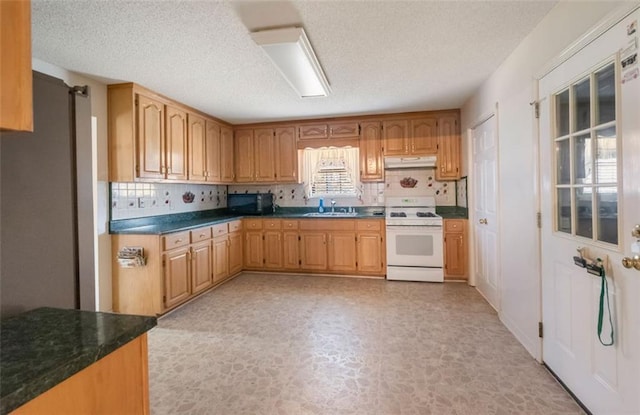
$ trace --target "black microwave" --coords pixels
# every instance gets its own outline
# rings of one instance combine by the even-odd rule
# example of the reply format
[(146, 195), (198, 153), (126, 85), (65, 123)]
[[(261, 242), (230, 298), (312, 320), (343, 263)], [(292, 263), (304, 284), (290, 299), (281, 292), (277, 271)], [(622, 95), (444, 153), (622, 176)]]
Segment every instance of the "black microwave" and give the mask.
[(227, 209), (235, 213), (249, 215), (261, 215), (273, 213), (273, 193), (244, 193), (242, 194), (229, 194), (227, 198)]

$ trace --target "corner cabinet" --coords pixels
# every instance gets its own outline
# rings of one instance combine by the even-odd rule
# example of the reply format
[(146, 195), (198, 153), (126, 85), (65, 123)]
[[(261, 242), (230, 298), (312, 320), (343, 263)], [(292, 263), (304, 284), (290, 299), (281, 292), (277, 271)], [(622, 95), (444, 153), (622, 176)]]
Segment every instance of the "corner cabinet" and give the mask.
[(444, 219), (444, 265), (445, 279), (459, 280), (468, 278), (467, 232), (467, 224), (468, 220), (464, 219)]

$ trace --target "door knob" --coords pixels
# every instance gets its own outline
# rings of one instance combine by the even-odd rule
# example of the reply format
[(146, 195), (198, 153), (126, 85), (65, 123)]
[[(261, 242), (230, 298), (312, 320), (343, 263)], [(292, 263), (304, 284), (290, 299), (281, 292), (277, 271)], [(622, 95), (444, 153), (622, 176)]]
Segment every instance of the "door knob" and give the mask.
[(479, 223), (482, 224), (486, 224), (484, 225), (488, 224), (488, 222), (486, 218), (481, 218), (483, 219), (479, 219)]
[(631, 258), (627, 257), (626, 257), (622, 259), (622, 264), (626, 269), (634, 268), (639, 271), (640, 271), (640, 256), (636, 255)]

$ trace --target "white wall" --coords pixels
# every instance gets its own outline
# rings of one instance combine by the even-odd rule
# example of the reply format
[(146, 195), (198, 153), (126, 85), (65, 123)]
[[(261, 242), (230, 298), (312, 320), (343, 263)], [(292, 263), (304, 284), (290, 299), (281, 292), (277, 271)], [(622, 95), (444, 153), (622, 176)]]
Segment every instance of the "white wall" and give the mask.
[(112, 311), (111, 247), (110, 236), (108, 232), (109, 212), (108, 173), (107, 111), (107, 88), (105, 84), (40, 60), (33, 57), (32, 64), (33, 70), (61, 79), (69, 86), (80, 85), (86, 85), (90, 87), (92, 114), (97, 120), (97, 206), (93, 206), (97, 214), (96, 231), (98, 257), (95, 266), (97, 273), (96, 285), (98, 292), (96, 302), (98, 311)]
[[(530, 103), (536, 99), (535, 75), (542, 67), (580, 37), (621, 2), (559, 2), (527, 37), (463, 106), (461, 124), (463, 133), (475, 125), (483, 115), (490, 113), (498, 102), (498, 118), (500, 193), (500, 230), (501, 246), (500, 250), (501, 288), (500, 318), (534, 357), (540, 359), (541, 349), (536, 326), (541, 317), (538, 247), (538, 231), (536, 227), (537, 197), (535, 143), (537, 139), (537, 126)], [(467, 135), (463, 134), (463, 148), (468, 150), (462, 172), (464, 177), (472, 170), (470, 145)], [(470, 213), (474, 207), (471, 199)]]

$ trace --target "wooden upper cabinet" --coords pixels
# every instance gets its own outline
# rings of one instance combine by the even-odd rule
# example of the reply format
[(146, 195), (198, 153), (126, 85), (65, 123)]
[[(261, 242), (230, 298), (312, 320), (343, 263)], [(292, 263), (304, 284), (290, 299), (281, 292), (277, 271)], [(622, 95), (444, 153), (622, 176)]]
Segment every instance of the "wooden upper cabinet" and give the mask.
[(297, 182), (298, 170), (298, 162), (295, 132), (295, 127), (287, 127), (283, 128), (275, 128), (275, 148), (276, 180), (279, 182)]
[(235, 158), (235, 182), (252, 182), (255, 180), (254, 161), (254, 131), (251, 129), (241, 129), (235, 131), (235, 144), (234, 148)]
[(232, 183), (235, 177), (234, 146), (233, 131), (230, 127), (220, 126), (220, 177), (222, 183)]
[[(137, 149), (138, 157), (136, 169), (138, 178), (162, 179), (165, 178), (166, 171), (165, 158), (165, 107), (163, 103), (154, 99), (139, 94), (136, 96), (137, 118)], [(117, 177), (111, 181), (118, 181)]]
[(458, 117), (456, 113), (451, 115), (441, 116), (438, 120), (438, 146), (436, 176), (436, 180), (455, 180), (460, 179), (460, 134), (458, 128)]
[(411, 143), (410, 150), (412, 155), (433, 155), (437, 154), (437, 141), (438, 137), (437, 118), (422, 118), (420, 119), (413, 119), (410, 121)]
[(254, 158), (255, 180), (258, 182), (275, 182), (275, 160), (276, 156), (275, 149), (275, 133), (273, 129), (256, 129), (254, 132)]
[(359, 145), (360, 149), (360, 180), (364, 182), (384, 181), (384, 172), (382, 148), (381, 126), (381, 122), (363, 122), (360, 126), (361, 130), (360, 141)]
[(196, 181), (205, 181), (207, 177), (207, 149), (205, 121), (203, 118), (193, 114), (188, 114), (188, 147), (189, 151), (188, 174), (188, 179)]
[(404, 155), (409, 154), (409, 145), (408, 122), (407, 120), (397, 120), (393, 121), (383, 121), (383, 128), (384, 150), (384, 155)]
[(205, 149), (206, 153), (205, 170), (206, 181), (217, 183), (222, 182), (221, 173), (221, 128), (219, 124), (210, 120), (206, 120), (205, 137)]
[(327, 124), (312, 124), (310, 125), (303, 125), (298, 128), (298, 140), (305, 140), (328, 139), (329, 137), (329, 128)]
[(359, 130), (360, 128), (358, 122), (341, 122), (337, 123), (333, 123), (329, 124), (329, 138), (335, 138), (333, 139), (344, 138), (357, 138), (359, 135)]
[(176, 180), (187, 180), (188, 176), (187, 167), (187, 123), (187, 113), (179, 108), (167, 105), (166, 110), (166, 178)]
[(0, 130), (23, 131), (33, 131), (33, 87), (31, 41), (31, 2), (27, 0), (21, 1), (1, 0), (0, 6)]

